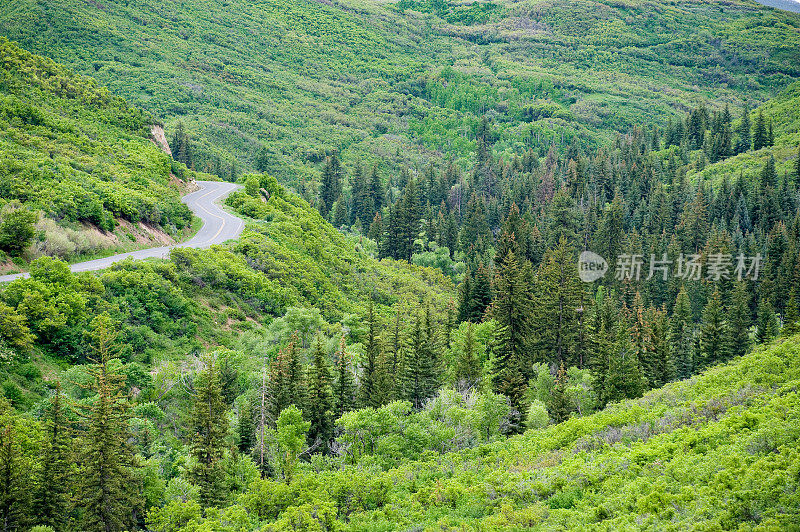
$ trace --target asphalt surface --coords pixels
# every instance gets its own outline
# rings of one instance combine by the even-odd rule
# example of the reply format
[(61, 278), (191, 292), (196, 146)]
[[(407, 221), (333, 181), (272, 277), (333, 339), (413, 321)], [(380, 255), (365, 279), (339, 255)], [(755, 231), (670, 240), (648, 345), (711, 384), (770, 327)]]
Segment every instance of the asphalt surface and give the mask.
[[(167, 258), (171, 249), (180, 247), (197, 248), (206, 248), (239, 237), (244, 227), (243, 220), (224, 211), (218, 203), (231, 192), (241, 187), (233, 183), (206, 181), (196, 181), (200, 189), (188, 194), (182, 198), (182, 202), (186, 204), (194, 214), (202, 220), (203, 225), (193, 238), (185, 242), (170, 246), (158, 247), (118, 254), (103, 258), (73, 264), (69, 266), (73, 272), (90, 271), (105, 269), (113, 264), (126, 259)], [(22, 277), (29, 277), (28, 273), (15, 274), (0, 276), (0, 282), (6, 282)]]

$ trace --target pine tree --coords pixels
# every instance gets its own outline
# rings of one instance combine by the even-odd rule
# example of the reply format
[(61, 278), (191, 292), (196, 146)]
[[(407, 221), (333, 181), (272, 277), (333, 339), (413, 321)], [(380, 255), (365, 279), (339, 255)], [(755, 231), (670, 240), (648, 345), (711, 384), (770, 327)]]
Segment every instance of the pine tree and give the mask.
[(17, 419), (14, 415), (11, 406), (4, 397), (0, 396), (0, 526), (4, 532), (21, 530), (25, 524), (26, 504), (25, 497), (27, 491), (23, 481), (26, 477), (26, 466), (22, 460)]
[(546, 405), (549, 415), (554, 423), (560, 423), (568, 419), (572, 410), (571, 405), (566, 393), (567, 381), (567, 374), (563, 363), (561, 363), (551, 392), (550, 399)]
[(730, 337), (728, 343), (732, 357), (737, 357), (746, 354), (750, 346), (750, 342), (749, 331), (752, 323), (750, 309), (750, 295), (747, 286), (744, 282), (739, 282), (735, 288), (731, 296), (731, 301), (726, 313), (729, 319), (729, 325), (728, 330)]
[(275, 424), (276, 420), (270, 418), (270, 410), (268, 375), (266, 363), (262, 367), (261, 385), (258, 389), (257, 394), (257, 406), (255, 414), (256, 428), (256, 441), (253, 450), (253, 456), (260, 473), (262, 479), (267, 477), (271, 471), (271, 465), (269, 461), (269, 453), (267, 445), (267, 439), (269, 435), (270, 426)]
[(371, 300), (368, 307), (367, 324), (368, 329), (365, 350), (365, 358), (360, 385), (360, 405), (363, 407), (376, 407), (375, 399), (376, 375), (378, 360), (381, 354), (381, 349), (378, 335), (380, 327), (374, 312), (374, 306)]
[(506, 256), (502, 266), (496, 274), (496, 298), (491, 312), (497, 322), (493, 347), (495, 357), (493, 383), (495, 391), (509, 397), (514, 407), (521, 412), (525, 410), (522, 404), (526, 379), (522, 365), (529, 359), (532, 303), (530, 288), (530, 266), (526, 264), (520, 265), (514, 253), (510, 251)]
[(754, 128), (753, 137), (753, 150), (759, 150), (767, 146), (769, 141), (766, 123), (763, 112), (763, 110), (759, 110)]
[(341, 195), (341, 185), (344, 173), (337, 155), (334, 154), (326, 158), (325, 166), (322, 174), (320, 188), (320, 211), (325, 218), (333, 207), (334, 203)]
[(402, 199), (402, 208), (399, 214), (400, 230), (400, 237), (398, 254), (398, 258), (410, 262), (415, 249), (415, 241), (418, 237), (421, 217), (419, 199), (415, 182), (412, 178), (408, 183), (404, 191)]
[(742, 115), (737, 132), (738, 135), (736, 144), (735, 153), (738, 154), (746, 152), (750, 150), (752, 144), (751, 135), (751, 125), (749, 116), (750, 112), (748, 105), (744, 105)]
[(334, 399), (333, 395), (330, 369), (328, 365), (320, 337), (318, 338), (310, 366), (309, 365), (306, 386), (306, 405), (304, 418), (311, 422), (308, 438), (312, 446), (318, 448), (322, 453), (327, 453), (329, 443), (333, 436), (333, 425)]
[(256, 397), (247, 397), (243, 403), (239, 411), (237, 428), (238, 438), (238, 450), (240, 454), (247, 455), (252, 451), (257, 441), (256, 436), (256, 413), (253, 402)]
[(335, 420), (355, 407), (355, 398), (356, 388), (348, 353), (346, 352), (345, 339), (343, 335), (335, 359), (335, 375), (333, 388), (334, 414)]
[(404, 373), (403, 380), (406, 398), (418, 409), (423, 407), (426, 401), (434, 395), (438, 387), (438, 378), (437, 373), (438, 369), (437, 356), (432, 335), (432, 327), (430, 321), (430, 313), (429, 308), (424, 319), (418, 311), (410, 340), (410, 345), (405, 354), (403, 368)]
[(620, 321), (617, 328), (617, 340), (611, 344), (608, 356), (607, 371), (603, 380), (601, 398), (602, 405), (610, 402), (633, 398), (640, 396), (644, 389), (644, 382), (638, 360), (635, 355), (631, 346), (628, 330), (624, 322)]
[(471, 316), (472, 290), (471, 273), (468, 271), (463, 274), (462, 281), (458, 287), (458, 298), (459, 302), (458, 309), (458, 318), (459, 322), (469, 321)]
[(784, 324), (781, 332), (783, 336), (790, 336), (800, 333), (800, 291), (796, 285), (790, 292), (789, 300), (786, 305), (784, 320)]
[(65, 530), (69, 507), (69, 488), (72, 484), (71, 465), (74, 461), (72, 454), (72, 436), (64, 405), (64, 399), (59, 382), (57, 382), (54, 392), (47, 405), (44, 424), (44, 445), (38, 481), (33, 500), (33, 511), (39, 524), (50, 526), (56, 530)]
[[(579, 309), (583, 309), (583, 286), (577, 274), (574, 250), (563, 236), (556, 248), (546, 252), (538, 272), (534, 286), (533, 317), (533, 333), (535, 357), (536, 362), (574, 365), (578, 363), (574, 354), (579, 330)], [(525, 360), (527, 368), (534, 360)], [(525, 377), (531, 377), (524, 369)]]
[(190, 421), (191, 433), (190, 451), (193, 461), (188, 475), (199, 488), (199, 501), (204, 508), (221, 506), (225, 497), (225, 472), (221, 463), (226, 448), (224, 439), (228, 429), (225, 402), (223, 398), (219, 370), (213, 355), (206, 360), (206, 368), (196, 377)]
[(125, 378), (112, 362), (117, 349), (115, 329), (109, 317), (104, 315), (96, 317), (91, 324), (92, 333), (93, 363), (89, 370), (91, 378), (91, 390), (97, 394), (95, 400), (82, 414), (85, 419), (85, 433), (82, 443), (79, 496), (75, 504), (82, 509), (82, 530), (110, 532), (130, 529), (135, 526), (135, 517), (141, 506), (139, 482), (135, 473), (136, 463), (129, 430), (129, 404), (124, 392)]
[(729, 335), (727, 322), (726, 322), (719, 290), (715, 291), (709, 299), (703, 311), (702, 321), (700, 329), (699, 344), (698, 369), (702, 369), (726, 360), (730, 359), (730, 350), (728, 344)]
[(492, 294), (492, 284), (489, 269), (481, 263), (478, 267), (473, 281), (469, 307), (468, 320), (474, 323), (478, 323), (482, 322), (487, 309), (491, 305), (493, 297)]
[(674, 362), (677, 379), (685, 379), (692, 375), (693, 370), (692, 347), (694, 338), (691, 304), (685, 287), (681, 286), (674, 308), (669, 337), (671, 349), (671, 357)]
[(756, 341), (760, 344), (765, 344), (769, 342), (777, 336), (779, 327), (775, 314), (774, 307), (767, 297), (762, 296), (759, 301), (757, 312), (756, 333)]

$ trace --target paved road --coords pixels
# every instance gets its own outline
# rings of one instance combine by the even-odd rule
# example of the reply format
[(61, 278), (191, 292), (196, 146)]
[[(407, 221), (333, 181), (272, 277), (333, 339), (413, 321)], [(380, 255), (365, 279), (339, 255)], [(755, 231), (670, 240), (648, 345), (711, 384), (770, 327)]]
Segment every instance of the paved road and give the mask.
[[(152, 258), (167, 258), (171, 249), (177, 247), (205, 248), (239, 237), (244, 227), (244, 221), (224, 211), (217, 202), (224, 198), (231, 192), (241, 186), (232, 183), (207, 181), (196, 181), (200, 189), (183, 197), (182, 201), (203, 221), (203, 225), (193, 238), (185, 242), (171, 246), (158, 247), (140, 250), (74, 264), (69, 267), (74, 272), (101, 270), (127, 258), (139, 259)], [(28, 277), (27, 273), (0, 276), (0, 282), (8, 282), (20, 277)]]

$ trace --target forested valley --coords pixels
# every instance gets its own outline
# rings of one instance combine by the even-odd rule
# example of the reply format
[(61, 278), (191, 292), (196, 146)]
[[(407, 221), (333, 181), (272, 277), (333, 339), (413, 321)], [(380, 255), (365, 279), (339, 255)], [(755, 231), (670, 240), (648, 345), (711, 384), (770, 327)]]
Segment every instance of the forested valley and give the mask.
[[(7, 531), (149, 531), (645, 529), (791, 530), (800, 525), (800, 122), (800, 16), (743, 1), (641, 2), (278, 2), (189, 2), (156, 8), (147, 2), (59, 2), (2, 4), (0, 40), (0, 268), (29, 275), (0, 285), (0, 522)], [(73, 271), (69, 265), (100, 255), (188, 239), (199, 223), (181, 199), (199, 179), (240, 183), (224, 205), (246, 223), (240, 238), (206, 249), (172, 248), (168, 260), (124, 261), (97, 272)], [(260, 42), (249, 59), (240, 46)], [(144, 48), (160, 39), (175, 47)], [(73, 21), (90, 13), (84, 29)], [(158, 146), (162, 126), (169, 146)]]

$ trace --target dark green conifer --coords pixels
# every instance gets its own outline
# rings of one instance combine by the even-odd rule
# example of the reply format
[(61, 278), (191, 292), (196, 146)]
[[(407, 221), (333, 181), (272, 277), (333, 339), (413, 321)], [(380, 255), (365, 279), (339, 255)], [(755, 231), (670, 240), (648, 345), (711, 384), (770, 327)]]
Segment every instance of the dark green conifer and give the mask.
[(205, 362), (206, 368), (195, 378), (192, 409), (189, 423), (191, 431), (190, 451), (193, 461), (188, 475), (199, 489), (199, 501), (204, 508), (221, 506), (224, 502), (226, 494), (225, 473), (222, 462), (226, 450), (225, 438), (228, 428), (226, 413), (227, 408), (223, 397), (219, 371), (215, 358), (212, 354)]

